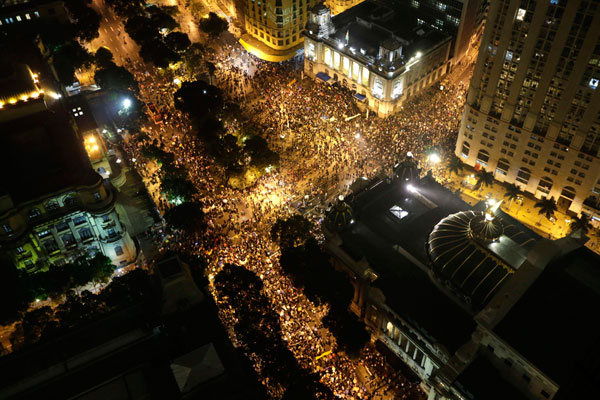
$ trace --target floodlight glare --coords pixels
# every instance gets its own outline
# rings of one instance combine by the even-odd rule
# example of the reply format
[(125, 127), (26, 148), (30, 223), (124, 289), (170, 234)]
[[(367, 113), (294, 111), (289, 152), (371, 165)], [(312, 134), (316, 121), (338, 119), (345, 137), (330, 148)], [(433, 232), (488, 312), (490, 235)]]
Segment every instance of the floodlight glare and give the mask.
[(429, 161), (434, 164), (436, 164), (440, 162), (441, 160), (440, 156), (436, 153), (432, 153), (429, 157)]
[(122, 102), (122, 106), (126, 109), (128, 109), (132, 104), (131, 99), (127, 98), (125, 98)]
[(418, 190), (413, 186), (414, 185), (408, 184), (407, 187), (406, 187), (409, 192), (414, 193)]

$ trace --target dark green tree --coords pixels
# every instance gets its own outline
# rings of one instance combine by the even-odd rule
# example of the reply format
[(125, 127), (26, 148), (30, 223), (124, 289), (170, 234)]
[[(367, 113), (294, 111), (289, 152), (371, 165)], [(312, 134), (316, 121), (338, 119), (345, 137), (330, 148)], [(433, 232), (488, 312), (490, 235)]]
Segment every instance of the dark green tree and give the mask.
[(244, 149), (251, 158), (251, 164), (261, 169), (271, 166), (276, 168), (279, 164), (279, 155), (270, 149), (266, 140), (259, 136), (255, 135), (246, 140), (244, 144)]
[(552, 218), (557, 209), (556, 201), (552, 198), (544, 198), (535, 203), (534, 207), (539, 208), (538, 213), (540, 217), (538, 224), (540, 224), (543, 217), (545, 217), (548, 219)]
[(101, 69), (109, 67), (114, 64), (113, 59), (113, 55), (111, 51), (106, 47), (102, 46), (96, 52), (94, 56), (94, 61), (98, 68)]
[(225, 32), (228, 28), (228, 22), (220, 17), (216, 14), (214, 12), (210, 12), (208, 16), (200, 20), (199, 27), (203, 32), (207, 33), (210, 37), (214, 39), (218, 37), (221, 33)]
[(170, 203), (177, 203), (191, 200), (197, 192), (196, 187), (187, 179), (177, 176), (165, 175), (163, 178), (160, 186), (161, 192), (167, 199)]
[(493, 186), (494, 181), (494, 177), (492, 172), (487, 172), (484, 167), (480, 171), (478, 171), (476, 175), (477, 181), (474, 188), (477, 190), (482, 189), (485, 185), (485, 187), (489, 187)]
[(187, 34), (180, 32), (171, 32), (166, 36), (164, 40), (166, 45), (172, 50), (176, 52), (181, 53), (185, 52), (190, 47), (191, 43)]
[(145, 61), (154, 65), (159, 68), (167, 68), (171, 64), (175, 63), (181, 60), (181, 58), (178, 53), (173, 50), (166, 44), (162, 41), (154, 40), (146, 41), (141, 44), (140, 55)]
[(99, 14), (95, 10), (88, 6), (89, 2), (82, 0), (71, 0), (64, 3), (75, 23), (76, 32), (79, 39), (85, 42), (90, 42), (99, 36), (99, 30), (101, 18)]
[(520, 188), (516, 184), (512, 183), (514, 184), (507, 184), (506, 187), (504, 195), (505, 198), (509, 199), (509, 204), (508, 208), (510, 209), (510, 205), (511, 206), (513, 201), (519, 198), (520, 194), (522, 193)]
[(584, 234), (587, 234), (592, 228), (591, 219), (589, 215), (583, 213), (578, 217), (572, 217), (569, 226), (569, 233), (571, 234), (580, 231)]
[(182, 230), (187, 233), (195, 236), (204, 231), (206, 227), (205, 216), (202, 204), (198, 202), (185, 202), (168, 210), (164, 216), (167, 223), (173, 228)]
[(449, 162), (448, 163), (448, 171), (457, 175), (463, 170), (464, 166), (463, 162), (460, 158), (453, 154), (450, 158)]
[(271, 239), (279, 244), (282, 249), (299, 246), (303, 245), (311, 236), (311, 231), (312, 227), (310, 222), (303, 215), (294, 215), (286, 219), (278, 219), (272, 227), (271, 230)]
[(136, 94), (140, 91), (139, 90), (137, 82), (131, 73), (123, 67), (112, 64), (106, 68), (96, 71), (94, 79), (99, 86), (106, 90), (117, 92), (126, 92), (130, 91)]

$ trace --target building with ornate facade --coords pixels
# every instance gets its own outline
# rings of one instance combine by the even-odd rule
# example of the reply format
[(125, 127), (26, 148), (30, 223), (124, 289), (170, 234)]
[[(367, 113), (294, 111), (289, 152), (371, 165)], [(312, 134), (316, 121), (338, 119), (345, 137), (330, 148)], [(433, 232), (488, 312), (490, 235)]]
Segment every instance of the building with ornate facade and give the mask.
[[(332, 255), (335, 266), (349, 275), (355, 289), (351, 308), (368, 326), (379, 349), (401, 360), (419, 376), (429, 399), (481, 399), (492, 400), (584, 398), (595, 391), (593, 387), (600, 377), (598, 370), (600, 325), (592, 316), (595, 309), (600, 306), (600, 257), (583, 246), (587, 238), (578, 232), (562, 239), (552, 241), (541, 237), (501, 210), (500, 203), (481, 203), (471, 206), (436, 182), (430, 174), (422, 177), (415, 160), (408, 158), (396, 166), (391, 176), (377, 176), (330, 209), (323, 224), (326, 250)], [(561, 346), (556, 343), (574, 343), (568, 346)]]
[(63, 264), (86, 253), (101, 252), (110, 258), (115, 266), (124, 266), (135, 260), (137, 254), (136, 247), (115, 210), (116, 191), (111, 182), (92, 167), (92, 162), (99, 162), (102, 157), (95, 157), (93, 153), (101, 150), (98, 144), (89, 142), (95, 137), (88, 132), (86, 137), (89, 155), (84, 147), (84, 140), (71, 114), (59, 103), (55, 102), (51, 108), (46, 107), (43, 93), (39, 91), (33, 96), (19, 98), (15, 103), (11, 101), (20, 86), (29, 92), (32, 85), (36, 86), (35, 77), (25, 65), (11, 64), (12, 71), (3, 71), (5, 77), (0, 77), (0, 98), (10, 98), (0, 110), (0, 147), (3, 159), (10, 168), (4, 175), (0, 189), (0, 250), (10, 255), (16, 266), (31, 272)]
[(418, 23), (411, 7), (389, 7), (371, 0), (367, 0), (332, 18), (330, 11), (324, 5), (319, 5), (312, 9), (304, 35), (305, 74), (328, 83), (336, 82), (355, 92), (355, 97), (373, 111), (382, 116), (390, 115), (399, 110), (405, 100), (427, 88), (446, 74), (449, 64), (451, 37), (443, 32)]
[(246, 0), (245, 13), (245, 28), (247, 35), (242, 37), (241, 43), (248, 50), (260, 58), (270, 61), (283, 61), (293, 57), (302, 49), (303, 38), (302, 33), (307, 22), (309, 10), (318, 3), (317, 0)]
[(600, 8), (598, 2), (579, 1), (569, 2), (568, 8), (565, 1), (490, 1), (489, 16), (469, 90), (456, 146), (456, 153), (465, 163), (494, 172), (496, 179), (502, 182), (513, 183), (539, 198), (548, 197), (556, 199), (560, 208), (578, 213), (582, 210), (584, 201), (593, 208), (598, 208), (600, 196), (600, 87)]

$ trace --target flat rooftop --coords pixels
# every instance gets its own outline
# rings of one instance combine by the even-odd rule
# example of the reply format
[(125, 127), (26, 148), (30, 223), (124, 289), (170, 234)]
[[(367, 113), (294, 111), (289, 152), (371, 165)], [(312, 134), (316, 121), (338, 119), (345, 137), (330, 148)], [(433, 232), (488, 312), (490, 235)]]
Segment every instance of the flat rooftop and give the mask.
[[(47, 110), (7, 122), (0, 125), (0, 153), (5, 166), (10, 167), (10, 172), (4, 174), (0, 186), (0, 192), (10, 195), (15, 204), (27, 201), (72, 187), (95, 184), (100, 178), (91, 166), (80, 137), (76, 133), (70, 124), (68, 115), (63, 111), (51, 111)], [(1, 110), (0, 112), (10, 112), (10, 110)]]
[(538, 278), (494, 330), (501, 337), (530, 361), (561, 386), (556, 399), (585, 398), (594, 393), (600, 382), (600, 369), (597, 364), (600, 359), (600, 322), (597, 317), (600, 306), (600, 256), (585, 247), (581, 247), (550, 263)]
[[(386, 303), (398, 314), (419, 329), (422, 334), (434, 342), (439, 342), (452, 353), (468, 340), (475, 328), (471, 315), (435, 286), (427, 272), (413, 262), (412, 257), (427, 266), (427, 256), (425, 248), (430, 231), (437, 222), (448, 214), (469, 206), (437, 183), (427, 190), (436, 190), (436, 195), (430, 195), (440, 201), (445, 200), (442, 207), (433, 207), (413, 197), (407, 199), (398, 181), (389, 183), (382, 181), (378, 186), (357, 194), (354, 199), (355, 204), (354, 223), (351, 229), (340, 232), (344, 250), (351, 249), (351, 254), (357, 259), (364, 256), (378, 276), (372, 285), (381, 289), (386, 299)], [(400, 220), (391, 210), (395, 206), (399, 206), (408, 213)], [(409, 255), (396, 250), (397, 246), (402, 247)]]
[(409, 57), (418, 51), (423, 51), (449, 38), (448, 35), (418, 22), (419, 16), (415, 9), (405, 4), (386, 5), (369, 0), (367, 0), (333, 17), (332, 21), (336, 29), (333, 38), (343, 42), (348, 38), (349, 46), (365, 50), (365, 55), (377, 57), (380, 44), (392, 38), (397, 38), (403, 45), (403, 53)]

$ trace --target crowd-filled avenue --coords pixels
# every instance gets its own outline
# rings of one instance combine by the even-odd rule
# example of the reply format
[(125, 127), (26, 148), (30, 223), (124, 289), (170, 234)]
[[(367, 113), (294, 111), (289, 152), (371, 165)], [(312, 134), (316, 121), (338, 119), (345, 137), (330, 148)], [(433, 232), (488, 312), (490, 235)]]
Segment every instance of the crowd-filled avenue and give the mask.
[[(417, 399), (425, 398), (419, 387), (419, 380), (394, 371), (372, 346), (367, 346), (358, 361), (336, 351), (335, 339), (320, 322), (327, 310), (325, 306), (317, 307), (296, 289), (278, 265), (278, 249), (268, 232), (276, 219), (301, 212), (314, 222), (314, 233), (318, 236), (323, 213), (333, 199), (348, 192), (351, 184), (357, 179), (390, 172), (393, 165), (410, 150), (425, 169), (429, 169), (424, 154), (429, 146), (438, 146), (442, 156), (452, 154), (472, 64), (459, 65), (443, 83), (443, 90), (438, 83), (420, 96), (410, 99), (399, 114), (383, 119), (361, 109), (348, 89), (315, 82), (304, 76), (302, 59), (296, 59), (283, 63), (268, 63), (251, 56), (238, 44), (230, 40), (215, 47), (210, 60), (216, 67), (215, 75), (207, 77), (233, 102), (239, 104), (244, 121), (229, 120), (224, 127), (231, 132), (238, 130), (241, 124), (251, 124), (281, 157), (280, 167), (264, 176), (254, 185), (245, 189), (232, 189), (224, 184), (223, 171), (203, 151), (190, 133), (192, 124), (174, 107), (173, 94), (178, 88), (173, 79), (197, 80), (183, 65), (179, 70), (159, 71), (132, 55), (122, 60), (138, 81), (141, 101), (155, 105), (167, 116), (161, 125), (150, 123), (143, 127), (143, 140), (129, 140), (125, 146), (129, 159), (134, 161), (162, 213), (171, 207), (158, 191), (160, 175), (157, 167), (144, 161), (140, 154), (140, 148), (153, 144), (174, 155), (178, 165), (185, 166), (199, 193), (198, 200), (204, 205), (209, 227), (204, 239), (194, 243), (193, 251), (206, 257), (209, 263), (209, 279), (213, 279), (222, 266), (229, 264), (243, 265), (261, 278), (274, 311), (279, 314), (284, 339), (301, 366), (318, 373), (322, 382), (341, 398), (373, 399), (378, 398)], [(216, 298), (224, 325), (234, 327), (237, 317), (222, 299)], [(281, 395), (279, 387), (266, 385), (273, 397)], [(163, 244), (168, 247), (180, 242), (170, 236)], [(104, 29), (99, 41), (112, 35), (112, 31)], [(94, 4), (105, 16), (109, 12), (98, 3)], [(118, 27), (114, 35), (126, 37)], [(317, 358), (331, 349), (331, 355)], [(232, 341), (238, 341), (232, 328)]]

